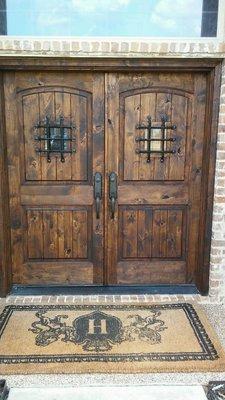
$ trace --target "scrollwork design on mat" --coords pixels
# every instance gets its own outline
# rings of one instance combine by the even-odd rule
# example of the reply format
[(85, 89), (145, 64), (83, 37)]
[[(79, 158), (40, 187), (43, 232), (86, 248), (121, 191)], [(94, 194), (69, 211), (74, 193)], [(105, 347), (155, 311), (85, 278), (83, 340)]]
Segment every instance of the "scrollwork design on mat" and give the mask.
[(144, 318), (139, 315), (132, 315), (127, 317), (130, 321), (129, 325), (124, 327), (124, 340), (133, 341), (137, 339), (148, 342), (148, 343), (153, 344), (161, 343), (161, 336), (160, 332), (161, 332), (168, 328), (166, 327), (164, 322), (157, 318), (161, 315), (161, 311), (152, 311), (152, 315), (148, 316)]
[(152, 311), (150, 315), (143, 317), (137, 314), (128, 316), (124, 325), (118, 317), (98, 311), (82, 315), (74, 319), (71, 325), (67, 324), (68, 315), (57, 315), (53, 317), (46, 315), (46, 310), (36, 312), (35, 316), (39, 319), (31, 324), (30, 331), (36, 334), (35, 340), (36, 346), (47, 346), (56, 341), (71, 342), (75, 344), (81, 345), (84, 351), (93, 352), (100, 352), (112, 350), (113, 345), (117, 345), (126, 341), (131, 342), (136, 340), (148, 342), (150, 344), (157, 344), (161, 343), (161, 332), (167, 329), (163, 320), (159, 319), (161, 312), (156, 310)]
[(47, 316), (45, 311), (40, 311), (35, 314), (39, 321), (35, 321), (31, 324), (32, 328), (28, 329), (34, 333), (37, 333), (35, 340), (37, 346), (46, 346), (60, 339), (65, 342), (72, 341), (74, 340), (74, 329), (71, 327), (66, 325), (66, 322), (64, 320), (68, 318), (68, 315), (57, 315), (52, 318)]

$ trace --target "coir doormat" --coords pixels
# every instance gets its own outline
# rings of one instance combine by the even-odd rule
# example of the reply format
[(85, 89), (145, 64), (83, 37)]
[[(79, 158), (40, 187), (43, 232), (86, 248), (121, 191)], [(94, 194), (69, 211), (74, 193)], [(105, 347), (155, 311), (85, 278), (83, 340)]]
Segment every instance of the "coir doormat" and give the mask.
[(225, 371), (225, 355), (215, 334), (203, 314), (195, 309), (191, 304), (137, 305), (48, 305), (44, 306), (28, 305), (12, 305), (5, 307), (0, 317), (0, 374), (37, 373), (99, 373), (170, 372), (177, 371), (181, 372), (206, 371)]

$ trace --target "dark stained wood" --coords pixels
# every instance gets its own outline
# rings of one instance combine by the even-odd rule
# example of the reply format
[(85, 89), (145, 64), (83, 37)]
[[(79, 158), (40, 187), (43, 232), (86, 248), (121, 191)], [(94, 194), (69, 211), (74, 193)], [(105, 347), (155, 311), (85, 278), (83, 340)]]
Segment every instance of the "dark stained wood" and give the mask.
[(199, 241), (199, 257), (198, 262), (197, 285), (202, 294), (207, 295), (209, 288), (209, 276), (210, 254), (212, 235), (212, 219), (214, 195), (215, 168), (216, 162), (216, 150), (218, 126), (218, 120), (220, 100), (221, 67), (221, 63), (212, 70), (208, 76), (206, 112), (208, 119), (205, 128), (204, 148), (203, 152), (208, 155), (204, 161), (202, 173), (204, 178), (202, 181), (202, 198), (200, 219), (201, 223), (201, 230), (202, 234)]
[[(27, 284), (30, 270), (30, 283), (35, 283), (88, 284), (103, 284), (103, 201), (101, 205), (101, 217), (97, 221), (93, 191), (93, 175), (97, 170), (104, 176), (104, 79), (103, 74), (81, 73), (45, 72), (5, 73), (5, 96), (6, 128), (8, 144), (8, 164), (10, 195), (12, 262), (13, 284)], [(52, 123), (59, 122), (60, 117), (64, 116), (64, 123), (73, 125), (73, 135), (76, 139), (76, 153), (65, 155), (65, 163), (61, 162), (60, 154), (51, 154), (51, 162), (48, 162), (45, 154), (36, 153), (36, 149), (39, 144), (35, 140), (35, 135), (45, 135), (43, 128), (37, 132), (36, 126), (45, 122), (47, 115)]]
[[(208, 282), (216, 140), (220, 77), (220, 60), (204, 59), (167, 60), (163, 59), (83, 59), (27, 58), (5, 57), (0, 60), (0, 70), (7, 71), (4, 78), (6, 105), (3, 100), (2, 91), (0, 158), (1, 177), (0, 186), (0, 251), (1, 283), (1, 295), (6, 294), (12, 284), (11, 265), (16, 262), (24, 266), (13, 271), (13, 282), (26, 284), (33, 283), (83, 284), (102, 283), (107, 283), (132, 284), (142, 278), (141, 284), (162, 282), (173, 283), (195, 282), (202, 293), (207, 294)], [(135, 109), (141, 122), (154, 101), (163, 110), (167, 106), (167, 111), (180, 127), (181, 137), (175, 146), (180, 146), (183, 151), (161, 172), (155, 171), (154, 161), (150, 167), (139, 161), (135, 181), (121, 186), (123, 152), (119, 147), (119, 101), (118, 92), (133, 91), (133, 95), (138, 98), (142, 110)], [(69, 121), (74, 121), (79, 128), (78, 138), (79, 156), (73, 155), (72, 163), (62, 170), (56, 158), (57, 172), (52, 172), (51, 193), (48, 189), (49, 181), (44, 179), (39, 186), (39, 180), (50, 173), (40, 165), (42, 160), (33, 151), (29, 138), (31, 134), (31, 124), (37, 115), (34, 111), (38, 99), (40, 110), (49, 103), (44, 101), (40, 106), (40, 97), (49, 95), (49, 89), (53, 89), (55, 106), (51, 110), (58, 116), (63, 109)], [(185, 230), (189, 223), (184, 214), (185, 207), (189, 210), (193, 205), (189, 199), (186, 181), (192, 173), (193, 183), (199, 179), (194, 177), (190, 162), (185, 161), (184, 151), (190, 160), (191, 150), (190, 143), (184, 143), (183, 138), (191, 133), (193, 126), (182, 124), (184, 114), (189, 121), (197, 103), (206, 102), (206, 114), (203, 150), (197, 146), (204, 155), (204, 162), (200, 171), (202, 197), (198, 198), (200, 215), (198, 245), (195, 250), (195, 270), (190, 266), (187, 273), (184, 260), (175, 260), (176, 255), (179, 259), (188, 249), (184, 240)], [(139, 207), (137, 214), (136, 260), (132, 259), (120, 261), (121, 251), (116, 245), (116, 239), (121, 237), (119, 230), (118, 217), (121, 213), (117, 204), (115, 220), (110, 219), (108, 199), (108, 174), (115, 170), (119, 175), (119, 208), (128, 206), (129, 212)], [(57, 264), (54, 259), (48, 261), (38, 259), (45, 249), (39, 231), (40, 219), (35, 226), (36, 211), (46, 212), (50, 208), (53, 213), (57, 212), (58, 239), (57, 244)], [(152, 210), (148, 209), (149, 204), (162, 207), (159, 211), (163, 216), (167, 210), (167, 248), (161, 247), (160, 252), (167, 255), (163, 262), (153, 257), (150, 271), (148, 258), (152, 257), (152, 234), (147, 227), (153, 219)], [(93, 199), (93, 173), (97, 170), (104, 173), (104, 147), (103, 143), (104, 109), (104, 75), (99, 72), (106, 72), (106, 141), (105, 158), (106, 162), (105, 181), (105, 220), (96, 220)], [(71, 237), (70, 232), (72, 213), (76, 207), (82, 209), (86, 207), (89, 226), (86, 240), (85, 232), (81, 233), (79, 258), (70, 258)], [(4, 125), (5, 109), (7, 114), (6, 131), (11, 132), (7, 139), (8, 149), (8, 169), (6, 167)], [(207, 79), (206, 93), (202, 95), (196, 77), (202, 75)], [(155, 172), (162, 180), (154, 182), (154, 190), (149, 189), (149, 180), (153, 179)], [(7, 194), (8, 176), (10, 183), (10, 204), (11, 222), (9, 216)], [(109, 71), (130, 72), (120, 80), (117, 74), (108, 74)], [(103, 270), (103, 233), (105, 240), (105, 264), (108, 268)], [(164, 94), (155, 95), (153, 85), (160, 89), (165, 88)], [(24, 124), (24, 140), (18, 140), (23, 131), (17, 129)], [(24, 162), (20, 163), (24, 148), (28, 148)], [(94, 128), (91, 124), (91, 119), (83, 116), (93, 113)], [(197, 94), (198, 100), (192, 101), (193, 109), (188, 104)], [(73, 113), (79, 102), (80, 114)], [(142, 76), (144, 71), (149, 75), (148, 81)], [(8, 228), (11, 224), (11, 248)], [(100, 71), (93, 75), (83, 71)], [(171, 77), (175, 85), (171, 94)], [(184, 90), (186, 96), (180, 96), (180, 89)], [(28, 80), (26, 71), (32, 71)], [(179, 82), (183, 74), (182, 88)], [(19, 195), (21, 181), (21, 204)], [(112, 148), (117, 150), (112, 157)], [(141, 181), (144, 190), (139, 190)], [(26, 230), (30, 238), (23, 235)], [(92, 138), (87, 132), (94, 132)], [(54, 71), (64, 71), (56, 75)], [(15, 69), (22, 72), (14, 74)], [(168, 210), (172, 204), (174, 210)], [(60, 258), (64, 254), (66, 259)]]
[(138, 225), (137, 246), (137, 254), (138, 258), (151, 257), (152, 253), (151, 239), (152, 239), (151, 225), (152, 219), (152, 210), (150, 209), (140, 210), (139, 208), (138, 213)]
[(27, 242), (27, 246), (28, 258), (31, 259), (35, 258), (33, 259), (43, 258), (44, 254), (44, 247), (43, 226), (43, 211), (41, 210), (40, 210), (31, 209), (27, 210), (27, 223), (28, 231), (27, 235), (28, 239)]
[(57, 214), (57, 224), (58, 246), (58, 258), (72, 258), (73, 256), (73, 237), (75, 234), (73, 227), (73, 211), (68, 210), (60, 211), (58, 209)]
[[(9, 189), (9, 194), (10, 216), (9, 225), (11, 229), (11, 254), (12, 262), (11, 260), (12, 274), (12, 282), (22, 275), (22, 267), (24, 259), (25, 246), (24, 223), (24, 214), (22, 209), (20, 206), (20, 185), (22, 170), (20, 167), (20, 154), (21, 141), (19, 140), (18, 117), (16, 102), (15, 83), (16, 79), (15, 74), (13, 72), (4, 77), (4, 87), (5, 99), (8, 99), (5, 102), (5, 123), (7, 139), (7, 159), (8, 167)], [(13, 269), (13, 265), (19, 265), (16, 271)]]
[(9, 202), (8, 179), (8, 171), (6, 167), (6, 158), (7, 160), (6, 150), (5, 119), (4, 95), (3, 90), (3, 75), (0, 71), (0, 296), (3, 297), (9, 292), (12, 282), (12, 274), (11, 267), (12, 263), (11, 258), (11, 245), (9, 223)]
[(153, 215), (152, 232), (152, 257), (157, 258), (157, 257), (161, 259), (167, 257), (167, 242), (168, 238), (167, 231), (167, 210), (155, 210)]
[[(46, 116), (49, 116), (53, 122), (56, 118), (55, 101), (55, 92), (51, 90), (52, 91), (38, 93), (39, 101), (39, 111), (38, 122), (43, 123), (45, 122)], [(41, 155), (41, 181), (56, 181), (57, 179), (58, 168), (57, 163), (57, 156), (52, 155), (51, 159), (51, 163), (47, 162), (46, 156)], [(37, 147), (37, 144), (34, 145), (33, 136), (30, 139), (30, 147)], [(35, 124), (33, 123), (36, 121), (30, 121), (31, 129), (32, 133), (32, 128)], [(35, 133), (40, 134), (40, 131)], [(41, 131), (43, 136), (44, 131)], [(38, 153), (36, 157), (39, 157)]]
[(182, 236), (186, 236), (185, 235), (183, 231), (185, 227), (184, 223), (184, 219), (182, 210), (174, 209), (176, 210), (171, 210), (167, 212), (167, 237), (168, 235), (167, 244), (167, 256), (168, 258), (172, 258), (181, 257), (183, 252)]
[[(70, 125), (74, 123), (71, 117), (71, 97), (75, 96), (70, 93), (65, 93), (64, 91), (54, 92), (55, 112), (55, 118), (58, 122), (62, 115), (66, 124)], [(65, 154), (65, 163), (61, 163), (60, 158), (56, 158), (56, 162), (57, 180), (61, 181), (66, 180), (72, 180), (72, 168), (73, 156), (75, 159), (75, 154), (71, 155), (69, 154)], [(75, 109), (79, 111), (79, 107)], [(87, 115), (85, 111), (84, 116)], [(81, 113), (76, 113), (79, 114)], [(79, 150), (78, 153), (79, 155)]]
[(138, 243), (137, 245), (138, 237), (138, 212), (137, 212), (133, 210), (125, 210), (124, 209), (122, 219), (123, 217), (122, 228), (122, 235), (123, 251), (122, 253), (124, 258), (137, 258), (138, 250)]
[(170, 206), (168, 209), (164, 207), (159, 209), (155, 206), (151, 207), (147, 206), (140, 206), (134, 207), (128, 206), (120, 207), (119, 219), (120, 223), (119, 229), (120, 235), (119, 240), (122, 244), (120, 251), (120, 259), (135, 258), (135, 259), (148, 258), (163, 258), (162, 264), (166, 258), (183, 258), (183, 241), (182, 239), (185, 235), (185, 230), (186, 228), (183, 213), (184, 215), (184, 209), (177, 208), (175, 209)]
[(43, 205), (53, 204), (56, 205), (64, 204), (65, 205), (77, 205), (75, 204), (84, 205), (91, 205), (93, 202), (93, 187), (81, 184), (79, 185), (66, 185), (64, 182), (60, 185), (51, 185), (51, 191), (49, 191), (49, 187), (46, 185), (41, 186), (32, 184), (26, 185), (21, 185), (21, 205), (39, 205), (41, 201)]
[(119, 186), (118, 191), (120, 198), (121, 205), (122, 204), (139, 204), (143, 203), (147, 204), (149, 203), (156, 204), (171, 204), (169, 203), (178, 204), (183, 203), (188, 204), (188, 190), (186, 185), (182, 183), (178, 184), (176, 183), (172, 186), (166, 183), (164, 184), (158, 182), (154, 185), (154, 189), (147, 184), (143, 184), (142, 189), (136, 184), (131, 182), (128, 188), (125, 184), (124, 186)]
[[(110, 212), (106, 220), (107, 234), (107, 284), (119, 283), (119, 276), (123, 275), (122, 284), (135, 284), (140, 283), (136, 270), (128, 266), (127, 259), (137, 263), (140, 275), (144, 275), (143, 281), (147, 284), (152, 284), (151, 270), (154, 270), (154, 283), (168, 283), (168, 275), (175, 276), (177, 261), (182, 259), (182, 283), (198, 283), (198, 269), (199, 243), (202, 232), (200, 222), (200, 214), (202, 197), (201, 186), (203, 181), (202, 168), (206, 154), (203, 155), (203, 145), (205, 132), (206, 108), (207, 74), (203, 73), (188, 73), (157, 72), (153, 73), (108, 74), (107, 85), (108, 89), (107, 96), (107, 154), (108, 172), (115, 171), (118, 175), (118, 195), (115, 219), (111, 220)], [(137, 145), (142, 150), (146, 149), (144, 143), (136, 143), (136, 136), (145, 136), (145, 131), (136, 129), (137, 124), (146, 123), (149, 114), (155, 127), (160, 125), (161, 117), (167, 115), (168, 123), (177, 125), (177, 131), (167, 130), (166, 137), (176, 137), (176, 142), (167, 142), (167, 150), (176, 149), (176, 154), (165, 155), (165, 161), (161, 163), (158, 155), (152, 154), (150, 165), (146, 161), (146, 154), (136, 154)], [(153, 268), (156, 258), (158, 269)], [(167, 263), (170, 259), (174, 259), (174, 263)], [(140, 262), (145, 257), (145, 264)], [(113, 145), (114, 152), (110, 151)]]
[[(157, 92), (156, 95), (155, 114), (153, 121), (155, 121), (154, 125), (159, 126), (161, 125), (161, 118), (166, 115), (168, 119), (168, 122), (171, 122), (171, 103), (172, 93), (165, 93)], [(170, 165), (174, 163), (170, 161), (172, 157), (168, 154), (169, 155), (165, 155), (164, 163), (158, 162), (160, 158), (156, 155), (153, 155), (154, 161), (154, 175), (153, 179), (156, 180), (168, 181), (169, 179), (168, 175), (171, 175), (170, 169)], [(168, 142), (166, 146), (169, 151), (170, 147)], [(172, 136), (170, 131), (166, 136)], [(171, 180), (175, 180), (172, 175)], [(149, 109), (149, 113), (151, 113), (151, 109)]]
[[(187, 103), (191, 96), (189, 92), (182, 90), (159, 87), (155, 89), (143, 87), (139, 91), (142, 94), (138, 94), (138, 88), (121, 93), (120, 107), (121, 113), (125, 118), (121, 117), (120, 124), (121, 132), (124, 132), (124, 140), (121, 136), (121, 150), (124, 142), (124, 171), (122, 172), (122, 163), (120, 168), (125, 180), (141, 180), (146, 181), (150, 180), (163, 181), (180, 181), (184, 180), (186, 135), (186, 131), (188, 124)], [(167, 125), (173, 124), (179, 126), (179, 132), (171, 131), (167, 131), (167, 138), (176, 136), (176, 140), (173, 144), (167, 143), (165, 147), (170, 151), (172, 147), (176, 152), (171, 163), (171, 155), (165, 155), (164, 163), (158, 163), (158, 156), (152, 155), (150, 165), (146, 163), (146, 154), (138, 154), (133, 151), (134, 147), (143, 150), (147, 150), (147, 144), (143, 142), (137, 145), (135, 138), (140, 135), (144, 136), (146, 134), (144, 130), (135, 129), (136, 125), (141, 123), (146, 124), (151, 109), (152, 124), (155, 126), (160, 126), (162, 117), (167, 114), (168, 120)], [(190, 78), (184, 77), (186, 84), (189, 80), (192, 85), (193, 84)], [(140, 82), (140, 85), (146, 85), (146, 83)], [(146, 79), (147, 84), (150, 79)]]
[(87, 249), (88, 237), (88, 215), (86, 210), (82, 209), (76, 208), (78, 209), (63, 209), (59, 210), (51, 208), (52, 209), (28, 209), (27, 212), (28, 234), (28, 257), (31, 259), (40, 259), (57, 258), (62, 259), (67, 258), (78, 259), (76, 258), (87, 259), (88, 257)]
[(184, 209), (176, 208), (169, 208), (161, 207), (160, 209), (155, 206), (151, 207), (147, 206), (124, 206), (120, 208), (119, 220), (121, 225), (119, 228), (120, 235), (119, 239), (120, 247), (120, 259), (127, 259), (127, 258), (140, 260), (143, 258), (155, 258), (168, 259), (172, 258), (176, 259), (184, 257), (184, 250), (186, 223), (184, 220)]
[(34, 141), (33, 137), (34, 137), (33, 127), (39, 120), (37, 122), (37, 111), (39, 111), (40, 98), (37, 94), (33, 94), (29, 96), (24, 96), (22, 103), (23, 114), (21, 118), (23, 118), (21, 122), (23, 123), (24, 131), (24, 136), (25, 158), (25, 167), (24, 165), (25, 170), (26, 180), (32, 180), (30, 181), (38, 180), (42, 180), (42, 169), (41, 156), (35, 150)]
[(173, 132), (171, 136), (176, 136), (176, 142), (173, 143), (173, 147), (176, 152), (174, 156), (173, 161), (169, 167), (169, 174), (168, 178), (172, 180), (181, 180), (181, 181), (185, 179), (185, 165), (186, 143), (186, 138), (188, 134), (189, 130), (188, 125), (189, 118), (188, 111), (188, 105), (190, 104), (187, 97), (183, 96), (178, 96), (177, 94), (173, 94), (171, 100), (171, 121), (178, 127), (177, 131)]
[(88, 261), (83, 261), (82, 266), (80, 261), (62, 261), (60, 260), (56, 263), (55, 261), (51, 262), (50, 261), (40, 262), (29, 262), (24, 265), (23, 277), (18, 280), (18, 284), (22, 284), (27, 285), (31, 284), (35, 285), (43, 285), (43, 281), (47, 285), (57, 284), (61, 285), (63, 280), (64, 285), (84, 285), (93, 284), (94, 277), (93, 276), (93, 266), (92, 262)]
[(188, 178), (190, 183), (189, 188), (190, 206), (188, 214), (187, 212), (188, 224), (187, 222), (188, 230), (187, 234), (188, 242), (192, 245), (187, 248), (187, 283), (196, 282), (196, 277), (198, 266), (199, 243), (200, 235), (200, 214), (202, 194), (201, 192), (203, 157), (203, 148), (205, 124), (206, 100), (206, 78), (202, 73), (195, 76), (195, 95), (192, 102), (191, 123), (188, 135), (191, 134), (192, 140), (188, 142), (189, 151), (189, 155), (187, 163), (189, 167), (189, 173)]
[(72, 247), (72, 253), (74, 258), (80, 258), (84, 259), (87, 258), (88, 254), (88, 220), (87, 213), (86, 211), (82, 211), (78, 212), (73, 211), (73, 218), (72, 222), (73, 226)]
[[(105, 181), (105, 156), (104, 152), (105, 148), (105, 133), (104, 129), (105, 125), (105, 106), (104, 75), (99, 73), (94, 74), (93, 91), (93, 127), (88, 129), (92, 132), (93, 148), (92, 187), (93, 185), (93, 175), (97, 172), (101, 173), (102, 177), (102, 196), (104, 199), (104, 193), (106, 184)], [(105, 201), (101, 199), (99, 220), (96, 218), (95, 205), (94, 203), (92, 216), (93, 232), (93, 257), (95, 268), (93, 272), (94, 276), (94, 281), (96, 284), (100, 284), (104, 283), (104, 266), (103, 262), (104, 258), (104, 235), (105, 231), (104, 226), (104, 211), (106, 207)]]
[[(154, 260), (152, 261), (151, 268), (149, 268), (149, 263), (146, 261), (137, 261), (127, 260), (125, 261), (118, 261), (118, 267), (117, 278), (120, 285), (134, 284), (134, 280), (137, 284), (144, 285), (149, 284), (150, 281), (152, 285), (157, 284), (180, 284), (185, 283), (186, 279), (185, 262), (183, 261), (171, 261), (165, 260), (162, 264), (160, 261)], [(159, 276), (159, 270), (161, 270), (161, 274)]]
[[(60, 87), (48, 87), (29, 89), (21, 92), (22, 99), (18, 101), (18, 107), (22, 106), (21, 114), (22, 112), (21, 124), (23, 124), (24, 130), (25, 156), (25, 173), (27, 181), (33, 181), (37, 180), (46, 181), (63, 181), (68, 180), (87, 181), (88, 149), (88, 131), (87, 122), (91, 117), (91, 97), (89, 93), (82, 91)], [(51, 120), (59, 122), (60, 116), (63, 115), (65, 124), (75, 126), (71, 134), (76, 137), (76, 154), (65, 154), (65, 164), (62, 164), (58, 156), (51, 156), (51, 163), (47, 162), (46, 157), (42, 157), (36, 150), (38, 143), (34, 141), (34, 126), (40, 123), (44, 124), (46, 116), (51, 116)], [(91, 153), (91, 141), (89, 138), (89, 153)], [(36, 135), (40, 134), (40, 131), (36, 131)]]
[(118, 84), (118, 77), (114, 74), (106, 74), (105, 83), (106, 81), (106, 98), (105, 129), (105, 175), (107, 181), (105, 185), (105, 204), (108, 204), (105, 208), (105, 280), (105, 284), (111, 283), (116, 285), (117, 281), (117, 272), (115, 266), (118, 263), (119, 251), (116, 238), (117, 239), (119, 234), (118, 229), (118, 208), (116, 202), (115, 218), (111, 219), (109, 199), (109, 189), (108, 180), (109, 174), (113, 171), (118, 175), (119, 163), (118, 165), (119, 155), (119, 138), (118, 134), (119, 126), (118, 116), (119, 104), (119, 100), (117, 93), (119, 89)]
[[(142, 93), (140, 96), (140, 101), (141, 105), (140, 110), (140, 121), (138, 122), (145, 123), (146, 123), (146, 116), (149, 115), (149, 110), (152, 110), (152, 114), (151, 116), (153, 121), (157, 120), (156, 119), (155, 115), (156, 105), (156, 94), (154, 93)], [(148, 180), (153, 179), (154, 175), (155, 167), (155, 159), (153, 156), (152, 162), (149, 164), (146, 163), (144, 154), (140, 156), (138, 167), (139, 177), (138, 175), (138, 180)], [(139, 147), (141, 147), (146, 149), (146, 145), (143, 145)], [(137, 130), (137, 135), (140, 134), (140, 130), (139, 133)]]
[(11, 57), (2, 57), (0, 63), (0, 68), (3, 70), (42, 70), (46, 69), (49, 71), (60, 70), (97, 71), (107, 72), (112, 71), (168, 71), (170, 70), (175, 71), (179, 70), (187, 71), (212, 71), (217, 65), (221, 64), (221, 59), (201, 58), (189, 59), (183, 58), (182, 60), (177, 58), (173, 59), (157, 58), (96, 58), (82, 58), (43, 57), (17, 57), (13, 56)]
[(141, 122), (140, 119), (141, 97), (140, 95), (133, 95), (135, 96), (130, 96), (126, 98), (125, 106), (123, 111), (124, 121), (123, 127), (125, 131), (124, 134), (125, 135), (123, 143), (123, 148), (122, 145), (120, 151), (124, 150), (124, 171), (123, 175), (125, 180), (138, 180), (139, 164), (139, 159), (140, 157), (133, 149), (135, 145), (135, 139), (140, 133), (136, 127), (137, 124)]
[(57, 228), (58, 230), (57, 219), (57, 212), (55, 212), (51, 210), (43, 210), (42, 215), (43, 213), (43, 242), (44, 244), (43, 259), (57, 259), (58, 255), (58, 235)]
[[(86, 181), (88, 177), (87, 163), (88, 137), (88, 130), (86, 116), (88, 112), (87, 107), (88, 107), (87, 102), (87, 98), (83, 96), (74, 95), (70, 95), (71, 107), (71, 117), (70, 122), (75, 124), (76, 128), (76, 135), (77, 139), (76, 144), (76, 154), (73, 154), (71, 159), (72, 177), (73, 180), (77, 180)], [(81, 110), (77, 113), (77, 109)], [(89, 140), (90, 143), (90, 137)]]

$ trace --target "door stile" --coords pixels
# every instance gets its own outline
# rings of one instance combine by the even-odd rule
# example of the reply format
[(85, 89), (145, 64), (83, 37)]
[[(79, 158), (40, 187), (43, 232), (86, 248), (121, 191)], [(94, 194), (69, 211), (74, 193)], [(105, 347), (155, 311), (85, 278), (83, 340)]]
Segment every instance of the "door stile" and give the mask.
[[(7, 136), (7, 152), (8, 174), (10, 185), (10, 195), (9, 200), (11, 224), (11, 250), (12, 264), (18, 264), (19, 266), (16, 273), (12, 273), (12, 279), (17, 279), (22, 273), (20, 268), (23, 264), (24, 260), (23, 249), (21, 242), (24, 244), (22, 228), (22, 220), (23, 222), (22, 210), (20, 206), (20, 182), (21, 178), (20, 157), (20, 144), (16, 107), (15, 109), (16, 99), (15, 86), (16, 76), (15, 78), (16, 73), (15, 72), (5, 75), (4, 79), (5, 89), (5, 99), (7, 99), (5, 104), (6, 122), (6, 132), (10, 132)], [(7, 118), (9, 114), (11, 118)]]
[(220, 103), (221, 66), (219, 63), (208, 75), (207, 90), (206, 113), (207, 117), (205, 129), (206, 131), (206, 136), (204, 140), (204, 153), (209, 154), (209, 156), (204, 164), (203, 174), (204, 178), (202, 184), (202, 191), (204, 194), (204, 202), (202, 202), (201, 216), (202, 226), (202, 231), (201, 240), (199, 244), (200, 248), (200, 252), (198, 264), (198, 270), (197, 286), (203, 295), (207, 295), (209, 290), (210, 254), (212, 234), (212, 220), (214, 196), (215, 170), (216, 160), (216, 152), (218, 125), (218, 119)]
[(206, 76), (202, 74), (197, 74), (194, 79), (193, 113), (191, 118), (192, 124), (190, 131), (192, 132), (190, 159), (190, 166), (188, 179), (189, 183), (189, 202), (190, 206), (189, 208), (188, 217), (191, 222), (187, 224), (188, 228), (188, 233), (187, 262), (186, 281), (190, 284), (198, 281), (198, 272), (200, 247), (200, 240), (202, 232), (201, 227), (202, 222), (200, 217), (201, 211), (201, 206), (204, 201), (204, 193), (202, 193), (203, 167), (205, 161), (203, 158), (204, 153), (203, 152), (205, 136), (205, 120), (206, 98)]
[(118, 75), (114, 74), (106, 73), (105, 79), (106, 95), (106, 107), (105, 130), (105, 144), (106, 142), (105, 151), (106, 166), (105, 177), (105, 237), (105, 284), (117, 284), (117, 278), (116, 269), (118, 254), (118, 207), (116, 203), (115, 215), (114, 219), (111, 219), (109, 193), (109, 176), (111, 172), (115, 172), (118, 177), (119, 144), (119, 109), (118, 86)]
[(96, 211), (96, 204), (93, 208), (93, 258), (95, 265), (93, 280), (94, 284), (103, 284), (104, 280), (104, 214), (105, 210), (104, 191), (105, 181), (104, 177), (105, 173), (104, 141), (105, 109), (104, 98), (105, 94), (104, 85), (105, 85), (104, 78), (104, 74), (100, 73), (96, 73), (95, 76), (93, 88), (93, 155), (94, 153), (93, 162), (93, 175), (92, 180), (94, 186), (94, 176), (97, 171), (102, 175), (102, 195), (99, 218), (97, 218)]
[(5, 116), (4, 87), (4, 78), (2, 70), (0, 73), (0, 275), (0, 297), (4, 297), (9, 293), (12, 284), (11, 255), (10, 225), (9, 222), (10, 217), (9, 212), (9, 196), (8, 175), (8, 171), (6, 167), (7, 161), (7, 145), (5, 123), (6, 125)]

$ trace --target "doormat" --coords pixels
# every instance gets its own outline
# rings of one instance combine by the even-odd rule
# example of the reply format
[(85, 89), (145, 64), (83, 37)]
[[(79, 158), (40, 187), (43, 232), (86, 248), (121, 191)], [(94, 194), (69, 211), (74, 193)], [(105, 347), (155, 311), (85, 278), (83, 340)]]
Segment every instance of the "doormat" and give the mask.
[(200, 310), (196, 310), (191, 304), (179, 303), (180, 304), (142, 305), (114, 305), (44, 305), (40, 306), (32, 305), (10, 305), (5, 307), (0, 317), (0, 374), (75, 373), (138, 373), (162, 372), (225, 371), (225, 354), (214, 332)]

